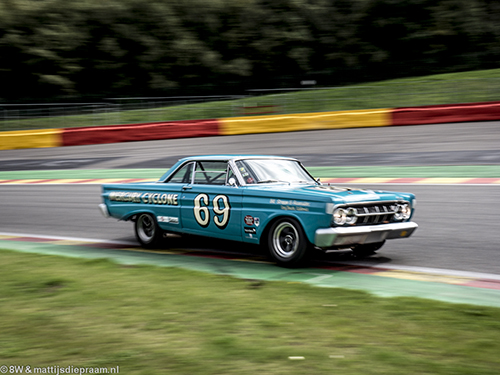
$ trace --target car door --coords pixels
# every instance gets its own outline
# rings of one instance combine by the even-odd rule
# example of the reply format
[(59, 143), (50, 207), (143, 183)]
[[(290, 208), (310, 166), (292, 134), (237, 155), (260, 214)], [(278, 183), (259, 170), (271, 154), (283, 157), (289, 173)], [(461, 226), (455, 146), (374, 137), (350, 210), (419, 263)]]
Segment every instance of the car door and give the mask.
[(227, 162), (213, 161), (197, 161), (192, 182), (182, 186), (180, 197), (181, 207), (181, 219), (184, 232), (200, 235), (233, 240), (241, 240), (241, 231), (242, 223), (241, 212), (242, 190), (235, 185), (229, 186), (227, 182), (230, 169)]

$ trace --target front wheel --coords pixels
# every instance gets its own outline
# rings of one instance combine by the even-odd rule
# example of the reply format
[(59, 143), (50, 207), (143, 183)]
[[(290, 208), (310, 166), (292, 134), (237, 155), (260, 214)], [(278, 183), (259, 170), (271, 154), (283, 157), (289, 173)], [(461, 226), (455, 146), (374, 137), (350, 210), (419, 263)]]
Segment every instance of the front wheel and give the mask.
[(284, 218), (273, 223), (268, 233), (268, 246), (269, 254), (271, 257), (278, 265), (286, 267), (295, 267), (304, 264), (308, 252), (309, 244), (305, 234), (300, 224), (295, 219), (289, 218)]
[(148, 213), (139, 214), (135, 222), (135, 234), (137, 239), (143, 248), (152, 248), (156, 246), (161, 242), (163, 233), (159, 227), (154, 216)]

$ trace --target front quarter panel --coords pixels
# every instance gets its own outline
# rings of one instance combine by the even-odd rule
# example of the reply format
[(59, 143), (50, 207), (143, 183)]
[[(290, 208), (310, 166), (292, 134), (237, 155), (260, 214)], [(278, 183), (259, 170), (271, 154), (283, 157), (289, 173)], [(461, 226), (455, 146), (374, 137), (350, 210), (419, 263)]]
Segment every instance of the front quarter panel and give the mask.
[(243, 241), (257, 243), (266, 239), (262, 237), (267, 227), (275, 220), (281, 217), (292, 217), (298, 220), (302, 226), (310, 242), (314, 241), (315, 232), (318, 228), (330, 226), (331, 214), (327, 214), (327, 207), (328, 199), (324, 199), (308, 197), (296, 193), (284, 192), (278, 190), (266, 189), (250, 188), (244, 190), (242, 206), (242, 234)]

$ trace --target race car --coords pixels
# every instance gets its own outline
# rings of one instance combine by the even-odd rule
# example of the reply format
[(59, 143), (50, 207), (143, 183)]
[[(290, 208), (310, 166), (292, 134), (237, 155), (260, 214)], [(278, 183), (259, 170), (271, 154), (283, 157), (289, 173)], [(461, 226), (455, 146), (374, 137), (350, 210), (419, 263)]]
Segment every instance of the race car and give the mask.
[(254, 155), (208, 155), (182, 158), (155, 182), (112, 184), (102, 184), (102, 204), (98, 205), (104, 216), (134, 222), (135, 235), (141, 246), (147, 248), (157, 248), (168, 233), (197, 235), (263, 245), (271, 257), (280, 266), (293, 267), (303, 265), (313, 250), (328, 252), (337, 250), (350, 249), (354, 254), (364, 256), (372, 254), (383, 246), (386, 240), (410, 237), (419, 226), (411, 220), (417, 203), (414, 194), (342, 187), (326, 185), (315, 179), (297, 159), (287, 157)]

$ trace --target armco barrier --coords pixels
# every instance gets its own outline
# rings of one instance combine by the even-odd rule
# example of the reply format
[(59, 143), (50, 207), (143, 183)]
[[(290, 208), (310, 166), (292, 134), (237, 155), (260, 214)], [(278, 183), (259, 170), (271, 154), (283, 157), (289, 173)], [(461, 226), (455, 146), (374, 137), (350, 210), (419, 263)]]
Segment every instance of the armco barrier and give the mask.
[(407, 125), (432, 124), (456, 122), (489, 121), (500, 119), (500, 102), (487, 102), (485, 103), (473, 103), (387, 109), (359, 110), (331, 112), (240, 117), (205, 120), (182, 121), (76, 128), (52, 129), (6, 132), (0, 132), (0, 150), (10, 149), (69, 146), (168, 139), (225, 135), (231, 135), (327, 129)]
[(418, 107), (396, 108), (392, 110), (392, 125), (412, 125), (429, 124), (478, 121), (490, 121), (500, 119), (500, 102), (488, 102), (484, 103), (473, 103), (446, 105), (439, 105)]
[(361, 110), (330, 112), (260, 116), (226, 118), (220, 119), (220, 127), (221, 135), (251, 134), (256, 133), (285, 132), (304, 130), (331, 129), (340, 128), (365, 127), (384, 126), (390, 125), (391, 115), (391, 109), (378, 109), (374, 110)]
[(57, 147), (62, 146), (62, 129), (43, 129), (39, 130), (13, 131), (4, 132), (0, 132), (0, 150), (30, 148), (36, 148)]
[(138, 141), (196, 137), (202, 137), (219, 135), (219, 129), (218, 120), (210, 120), (179, 121), (160, 123), (151, 123), (122, 125), (74, 128), (64, 128), (62, 134), (63, 146), (68, 146), (98, 144)]

